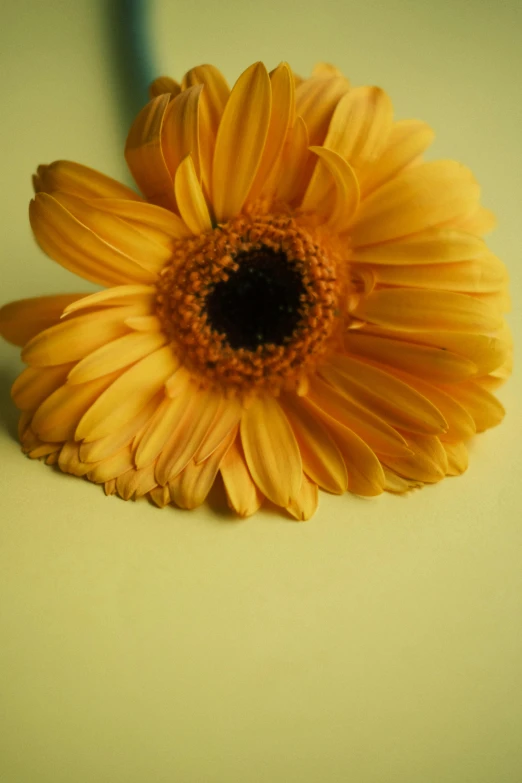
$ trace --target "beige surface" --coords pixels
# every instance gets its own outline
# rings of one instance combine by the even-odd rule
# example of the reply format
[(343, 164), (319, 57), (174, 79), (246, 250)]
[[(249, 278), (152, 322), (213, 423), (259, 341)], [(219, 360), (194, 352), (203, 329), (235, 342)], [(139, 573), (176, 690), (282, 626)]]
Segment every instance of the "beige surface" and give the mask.
[[(236, 783), (324, 783), (518, 783), (522, 778), (522, 679), (521, 456), (520, 372), (500, 395), (510, 411), (506, 424), (476, 440), (468, 474), (404, 498), (385, 496), (372, 501), (324, 496), (315, 520), (301, 525), (265, 513), (246, 523), (232, 523), (208, 509), (187, 513), (105, 498), (100, 489), (24, 459), (10, 433), (14, 417), (7, 391), (20, 366), (16, 349), (1, 346), (1, 523), (0, 774), (1, 783)], [(333, 60), (358, 82), (379, 83), (390, 91), (399, 116), (418, 116), (432, 123), (438, 133), (434, 155), (459, 158), (471, 165), (484, 187), (485, 203), (500, 215), (500, 227), (490, 242), (511, 268), (515, 306), (511, 321), (520, 344), (521, 214), (520, 2), (459, 1), (449, 2), (278, 2), (168, 3), (149, 3), (161, 69), (177, 75), (200, 61), (216, 62), (230, 78), (258, 57), (272, 67), (283, 58), (305, 74), (317, 58)], [(26, 215), (30, 174), (37, 164), (61, 157), (76, 159), (118, 177), (125, 175), (121, 151), (124, 135), (103, 2), (22, 0), (4, 8), (0, 48), (4, 78), (1, 290), (1, 299), (88, 288), (41, 254), (30, 237)]]

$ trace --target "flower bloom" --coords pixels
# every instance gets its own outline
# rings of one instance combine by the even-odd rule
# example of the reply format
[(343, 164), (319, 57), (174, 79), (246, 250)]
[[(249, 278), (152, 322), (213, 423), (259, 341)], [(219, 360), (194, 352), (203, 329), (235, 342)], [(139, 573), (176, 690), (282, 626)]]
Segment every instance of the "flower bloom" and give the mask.
[(159, 507), (171, 502), (185, 509), (200, 506), (220, 473), (230, 506), (241, 517), (254, 513), (265, 498), (300, 519), (310, 518), (318, 503), (318, 487), (331, 493), (375, 496), (386, 490), (398, 493), (463, 472), (467, 466), (466, 440), (501, 421), (505, 411), (491, 392), (510, 374), (511, 342), (502, 314), (508, 307), (506, 270), (480, 237), (494, 225), (491, 213), (479, 204), (479, 187), (467, 167), (449, 160), (424, 162), (422, 156), (434, 135), (421, 120), (394, 120), (390, 98), (378, 87), (354, 87), (337, 69), (321, 64), (306, 81), (295, 76), (285, 62), (270, 73), (258, 62), (242, 73), (231, 91), (218, 69), (204, 64), (189, 71), (180, 83), (162, 77), (151, 85), (151, 99), (133, 122), (126, 144), (126, 161), (143, 196), (92, 169), (63, 160), (38, 168), (29, 218), (38, 244), (53, 260), (104, 289), (91, 295), (72, 294), (29, 299), (6, 305), (0, 313), (2, 335), (23, 347), (22, 358), (28, 366), (13, 384), (12, 396), (21, 413), (20, 438), (26, 454), (105, 486), (106, 492), (127, 499), (148, 495)]

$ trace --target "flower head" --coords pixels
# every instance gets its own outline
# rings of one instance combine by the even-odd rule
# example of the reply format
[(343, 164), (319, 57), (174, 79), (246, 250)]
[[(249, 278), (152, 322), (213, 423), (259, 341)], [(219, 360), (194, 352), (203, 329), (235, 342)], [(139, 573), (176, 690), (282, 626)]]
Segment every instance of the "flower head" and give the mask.
[(423, 162), (422, 155), (434, 137), (428, 125), (416, 120), (395, 121), (389, 96), (377, 87), (352, 87), (339, 71), (323, 64), (306, 81), (295, 76), (285, 62), (270, 73), (258, 62), (242, 73), (231, 91), (218, 69), (207, 65), (190, 69), (180, 84), (165, 77), (153, 82), (150, 101), (131, 125), (125, 157), (143, 196), (90, 169), (64, 160), (38, 168), (30, 211), (32, 229), (41, 248), (58, 263), (104, 289), (91, 295), (59, 295), (11, 303), (0, 310), (0, 328), (6, 338), (23, 346), (22, 357), (28, 366), (13, 385), (13, 400), (21, 410), (20, 435), (24, 452), (78, 476), (84, 476), (126, 499), (148, 495), (159, 507), (172, 502), (186, 509), (201, 505), (220, 472), (231, 508), (243, 517), (254, 513), (266, 497), (301, 520), (315, 512), (319, 489), (370, 496), (409, 489), (463, 472), (467, 465), (466, 441), (476, 433), (500, 422), (504, 410), (491, 392), (510, 374), (510, 337), (502, 316), (508, 303), (506, 270), (480, 237), (493, 226), (492, 214), (479, 205), (479, 187), (467, 167), (452, 161)]

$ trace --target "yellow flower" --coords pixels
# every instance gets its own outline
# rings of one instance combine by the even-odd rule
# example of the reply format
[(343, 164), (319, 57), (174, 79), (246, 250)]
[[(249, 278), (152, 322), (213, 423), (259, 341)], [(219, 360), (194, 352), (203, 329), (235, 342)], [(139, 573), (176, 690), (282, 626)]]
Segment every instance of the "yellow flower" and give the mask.
[(126, 145), (126, 160), (143, 196), (88, 168), (62, 160), (38, 169), (29, 218), (39, 246), (60, 265), (105, 288), (96, 294), (43, 297), (5, 305), (0, 316), (3, 336), (20, 345), (27, 368), (13, 384), (13, 400), (21, 410), (20, 435), (24, 452), (78, 476), (84, 476), (126, 499), (149, 495), (157, 505), (200, 506), (220, 472), (231, 508), (243, 517), (254, 513), (266, 497), (299, 519), (311, 517), (318, 503), (318, 487), (336, 495), (348, 491), (365, 496), (404, 491), (466, 470), (466, 440), (503, 419), (503, 408), (491, 393), (510, 373), (511, 344), (502, 315), (508, 304), (506, 269), (479, 237), (493, 226), (493, 216), (479, 204), (479, 187), (467, 167), (452, 161), (423, 162), (422, 155), (434, 137), (428, 125), (416, 120), (394, 121), (390, 99), (379, 87), (352, 87), (339, 71), (323, 64), (305, 81), (295, 76), (285, 62), (269, 74), (260, 62), (243, 72), (231, 91), (218, 69), (207, 65), (190, 69), (180, 84), (165, 77), (153, 82), (150, 101), (134, 121)]

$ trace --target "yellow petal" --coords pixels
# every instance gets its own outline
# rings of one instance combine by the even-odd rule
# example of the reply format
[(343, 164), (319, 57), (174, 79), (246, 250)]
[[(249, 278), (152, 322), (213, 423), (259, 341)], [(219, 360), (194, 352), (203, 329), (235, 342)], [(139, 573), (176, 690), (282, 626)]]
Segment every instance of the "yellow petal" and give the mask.
[[(393, 111), (390, 99), (382, 89), (375, 87), (358, 87), (350, 91), (340, 99), (333, 114), (324, 143), (325, 148), (335, 152), (357, 170), (377, 158), (386, 145), (392, 125)], [(326, 198), (330, 185), (329, 179), (325, 174), (324, 168), (317, 165), (309, 187), (313, 189), (318, 201)]]
[(199, 132), (200, 166), (202, 181), (207, 196), (211, 195), (212, 166), (216, 139), (219, 126), (230, 92), (228, 85), (222, 74), (214, 65), (202, 65), (191, 69), (183, 78), (182, 85), (184, 89), (200, 84), (204, 86), (200, 101)]
[(263, 397), (253, 401), (243, 414), (240, 427), (241, 438), (247, 464), (251, 475), (261, 492), (276, 504), (286, 508), (299, 492), (302, 478), (302, 463), (299, 448), (291, 426), (277, 401), (270, 397)]
[(251, 476), (246, 463), (240, 438), (236, 438), (223, 458), (220, 464), (220, 469), (226, 492), (229, 506), (241, 517), (248, 517), (255, 513), (260, 507), (262, 500), (262, 496)]
[(117, 374), (112, 374), (78, 386), (63, 385), (55, 391), (38, 407), (32, 421), (32, 428), (41, 438), (50, 441), (62, 441), (73, 440), (77, 425), (82, 416), (116, 378)]
[(385, 466), (384, 465), (385, 484), (384, 489), (388, 492), (396, 494), (402, 494), (416, 488), (419, 488), (423, 486), (423, 482), (412, 479), (407, 479), (399, 475)]
[(221, 120), (217, 136), (214, 155), (212, 181), (212, 201), (216, 219), (220, 222), (232, 217), (240, 212), (254, 180), (261, 158), (265, 144), (271, 114), (271, 88), (268, 73), (262, 63), (256, 63), (246, 70), (239, 78), (230, 95)]
[(138, 316), (127, 318), (125, 320), (125, 324), (132, 330), (145, 332), (152, 331), (160, 331), (163, 329), (163, 325), (161, 321), (157, 316), (151, 315), (146, 315), (142, 316)]
[(134, 306), (109, 308), (95, 312), (66, 319), (38, 334), (27, 343), (22, 352), (22, 358), (25, 363), (38, 367), (58, 365), (80, 359), (101, 346), (128, 333), (128, 329), (124, 323), (125, 317), (139, 311), (139, 305)]
[(452, 221), (452, 226), (462, 231), (479, 236), (479, 237), (491, 232), (496, 227), (497, 221), (495, 214), (490, 210), (478, 205), (465, 215)]
[(308, 520), (314, 515), (318, 505), (318, 486), (304, 475), (301, 483), (301, 487), (297, 496), (292, 501), (287, 508), (290, 514), (300, 521), (304, 521)]
[(331, 78), (338, 77), (343, 77), (344, 79), (342, 72), (335, 66), (329, 63), (323, 62), (319, 62), (314, 65), (312, 72), (312, 76), (315, 77)]
[(278, 182), (276, 186), (276, 197), (290, 204), (301, 201), (308, 181), (315, 165), (315, 157), (309, 150), (309, 141), (307, 129), (303, 119), (298, 116), (293, 127), (289, 132), (283, 149)]
[(283, 400), (284, 409), (298, 443), (305, 474), (324, 489), (335, 494), (342, 494), (348, 489), (348, 478), (343, 458), (341, 453), (325, 427), (311, 412), (301, 405), (297, 399), (288, 396)]
[(170, 95), (162, 94), (152, 100), (143, 108), (134, 121), (127, 138), (125, 150), (125, 157), (130, 170), (136, 182), (146, 197), (153, 202), (170, 209), (175, 209), (175, 202), (172, 179), (163, 154), (161, 143), (162, 127), (170, 99)]
[(320, 374), (341, 393), (373, 411), (392, 426), (419, 434), (439, 434), (447, 429), (447, 424), (442, 414), (430, 401), (406, 384), (383, 370), (348, 356), (336, 355), (329, 362), (319, 369)]
[(497, 425), (501, 422), (505, 415), (505, 409), (498, 399), (488, 391), (472, 381), (450, 386), (441, 387), (452, 396), (466, 409), (473, 419), (478, 433)]
[(174, 399), (165, 397), (150, 420), (140, 437), (134, 457), (136, 467), (141, 468), (152, 463), (160, 453), (171, 436), (173, 431), (181, 418), (186, 406), (186, 398), (182, 394)]
[(410, 387), (416, 390), (432, 403), (444, 418), (448, 427), (447, 431), (438, 435), (440, 441), (449, 442), (468, 439), (475, 434), (476, 428), (473, 420), (467, 411), (450, 394), (420, 378), (397, 369), (394, 367), (389, 370)]
[(259, 197), (281, 154), (289, 129), (293, 126), (295, 119), (295, 106), (294, 81), (288, 64), (283, 62), (275, 70), (270, 73), (272, 100), (270, 120), (264, 149), (261, 158), (260, 164), (246, 201), (250, 203), (254, 201)]
[(117, 479), (118, 476), (132, 468), (132, 454), (129, 447), (126, 447), (112, 456), (98, 463), (87, 475), (90, 481), (97, 483), (103, 483), (112, 479)]
[(167, 484), (164, 488), (160, 486), (153, 489), (149, 491), (149, 496), (153, 503), (159, 508), (163, 508), (171, 502), (170, 496), (170, 492)]
[(345, 348), (349, 353), (386, 366), (392, 369), (397, 368), (415, 375), (442, 382), (461, 381), (477, 373), (476, 365), (468, 359), (444, 349), (432, 346), (421, 345), (404, 341), (368, 335), (358, 332), (350, 331), (345, 338)]
[(385, 480), (381, 463), (374, 452), (365, 441), (350, 429), (336, 421), (330, 420), (328, 424), (330, 431), (342, 454), (348, 471), (348, 490), (356, 495), (373, 497), (382, 493), (384, 488)]
[(40, 165), (37, 170), (35, 191), (51, 193), (55, 191), (60, 191), (83, 198), (104, 198), (129, 200), (134, 203), (142, 203), (141, 197), (131, 189), (111, 178), (106, 176), (91, 168), (70, 161), (60, 160), (47, 165)]
[(356, 223), (351, 230), (351, 237), (354, 246), (374, 244), (422, 231), (454, 219), (472, 209), (478, 202), (480, 191), (479, 187), (466, 167), (454, 161), (436, 161), (409, 168), (374, 192), (361, 204)]
[(106, 343), (83, 358), (69, 373), (68, 382), (72, 384), (83, 383), (111, 372), (125, 368), (160, 348), (168, 340), (165, 334), (158, 332), (134, 332)]
[(502, 317), (489, 305), (468, 295), (444, 291), (397, 289), (377, 289), (365, 297), (361, 297), (353, 312), (356, 317), (364, 321), (401, 330), (413, 332), (420, 329), (475, 333), (491, 332), (501, 327)]
[(181, 85), (175, 80), (167, 76), (163, 76), (161, 77), (157, 77), (149, 86), (149, 97), (152, 99), (162, 95), (167, 94), (172, 98), (176, 96), (181, 90)]
[(355, 247), (352, 252), (352, 260), (375, 264), (409, 265), (414, 264), (437, 264), (471, 260), (482, 257), (488, 253), (487, 247), (482, 239), (457, 230), (444, 228), (409, 237), (402, 237), (389, 243), (366, 247)]
[(173, 181), (180, 162), (188, 155), (191, 155), (198, 178), (199, 176), (199, 105), (201, 93), (203, 89), (203, 85), (196, 85), (180, 92), (170, 103), (165, 113), (162, 126), (161, 138), (162, 150), (166, 165)]
[(13, 385), (11, 391), (12, 398), (16, 406), (21, 410), (34, 410), (53, 392), (65, 383), (69, 371), (74, 364), (69, 363), (45, 369), (28, 367), (18, 376)]
[(62, 472), (74, 475), (78, 477), (84, 476), (94, 467), (92, 463), (85, 463), (80, 458), (80, 444), (72, 440), (67, 442), (62, 446), (58, 460), (58, 466)]
[(484, 293), (500, 291), (507, 284), (507, 270), (500, 260), (491, 253), (473, 261), (466, 261), (454, 263), (407, 266), (377, 265), (368, 265), (367, 269), (372, 272), (376, 283), (391, 286), (405, 286), (415, 288), (427, 288), (433, 290), (443, 290), (467, 293)]
[(407, 166), (420, 156), (433, 141), (435, 132), (425, 123), (417, 120), (404, 120), (394, 124), (390, 133), (387, 145), (378, 159), (371, 163), (366, 165), (359, 174), (359, 180), (364, 197), (397, 175)]
[(40, 192), (31, 203), (29, 212), (31, 224), (36, 240), (42, 249), (46, 253), (58, 263), (83, 278), (105, 286), (150, 282), (156, 278), (154, 274), (135, 263), (80, 222), (52, 196)]
[[(346, 161), (338, 154), (325, 148), (311, 146), (310, 150), (316, 154), (328, 172), (335, 185), (336, 193), (331, 213), (329, 209), (330, 202), (324, 196), (320, 178), (313, 178), (303, 200), (301, 207), (304, 211), (310, 211), (323, 216), (334, 231), (338, 233), (346, 229), (350, 223), (358, 207), (359, 201), (359, 187), (354, 171)], [(317, 183), (317, 189), (313, 183)]]
[(119, 475), (116, 479), (116, 490), (118, 494), (123, 500), (130, 500), (133, 496), (140, 497), (152, 490), (157, 486), (154, 474), (154, 465), (152, 464), (139, 470), (131, 469), (126, 472)]
[(302, 82), (297, 88), (295, 93), (296, 107), (296, 113), (302, 117), (307, 127), (310, 144), (315, 145), (320, 145), (324, 142), (333, 113), (339, 101), (349, 91), (349, 81), (343, 76), (333, 77), (329, 76), (325, 77), (321, 76), (315, 76)]
[(87, 229), (118, 254), (117, 259), (121, 255), (126, 264), (134, 264), (149, 273), (148, 277), (153, 279), (171, 257), (171, 247), (158, 243), (142, 232), (128, 221), (122, 219), (111, 212), (97, 208), (98, 200), (86, 201), (70, 194), (56, 193), (54, 197), (58, 203), (72, 215), (83, 227)]
[(74, 302), (78, 302), (85, 298), (85, 294), (65, 294), (24, 299), (11, 302), (0, 308), (0, 333), (3, 338), (16, 345), (22, 346), (40, 332), (58, 323), (64, 310)]
[(80, 459), (84, 462), (97, 462), (111, 456), (133, 442), (134, 437), (146, 426), (158, 408), (163, 397), (162, 392), (159, 392), (155, 397), (131, 419), (118, 429), (106, 436), (91, 442), (82, 442), (80, 445)]
[(205, 500), (213, 484), (224, 456), (236, 437), (236, 432), (232, 431), (213, 453), (204, 462), (197, 464), (192, 460), (185, 467), (175, 478), (169, 481), (169, 489), (172, 500), (181, 508), (192, 509), (201, 505)]
[(407, 439), (412, 455), (404, 457), (392, 457), (385, 455), (381, 455), (381, 461), (398, 474), (407, 478), (428, 483), (436, 483), (445, 477), (448, 467), (446, 452), (439, 439), (434, 436), (419, 436), (409, 435)]
[(332, 420), (338, 422), (351, 430), (364, 440), (370, 448), (382, 453), (393, 454), (401, 454), (408, 453), (405, 439), (394, 429), (379, 417), (369, 410), (344, 396), (320, 379), (316, 378), (311, 382), (309, 391), (306, 396), (302, 398), (304, 403), (308, 405), (313, 413), (319, 414), (330, 428)]
[(211, 390), (190, 390), (181, 395), (180, 402), (182, 412), (173, 428), (169, 437), (158, 460), (156, 471), (157, 482), (163, 485), (175, 477), (194, 457), (210, 429), (219, 409), (222, 395)]
[(190, 230), (196, 235), (212, 229), (212, 224), (209, 212), (201, 186), (198, 179), (192, 158), (189, 154), (178, 166), (175, 177), (175, 195), (180, 215)]
[(172, 247), (172, 239), (179, 239), (189, 236), (190, 232), (179, 216), (169, 210), (157, 205), (141, 201), (134, 201), (112, 198), (89, 199), (88, 204), (100, 210), (110, 213), (114, 216), (129, 222), (142, 233), (148, 228), (147, 235), (167, 247)]
[(83, 309), (104, 306), (111, 306), (123, 304), (131, 304), (140, 303), (151, 307), (154, 301), (156, 293), (156, 287), (148, 285), (123, 285), (100, 291), (90, 295), (85, 295), (80, 299), (73, 302), (65, 307), (64, 312), (65, 316)]
[(468, 451), (464, 443), (460, 442), (455, 443), (442, 443), (446, 453), (448, 461), (447, 475), (460, 475), (466, 471), (468, 466)]
[(92, 405), (79, 422), (75, 435), (76, 439), (96, 440), (116, 430), (134, 417), (155, 395), (163, 386), (166, 380), (174, 371), (179, 362), (170, 346), (165, 346), (135, 364), (118, 378)]
[(228, 400), (224, 398), (221, 401), (212, 424), (199, 447), (195, 453), (194, 460), (197, 464), (207, 459), (225, 438), (236, 426), (239, 422), (242, 414), (242, 407), (240, 403), (237, 399)]
[[(431, 346), (465, 357), (476, 366), (477, 372), (481, 374), (490, 372), (501, 365), (505, 360), (510, 346), (501, 332), (494, 336), (463, 333), (464, 332), (416, 331), (414, 335), (407, 332), (394, 330), (388, 328), (368, 325), (360, 332), (366, 334), (405, 342)], [(397, 352), (402, 353), (408, 350), (401, 346), (397, 346)]]

